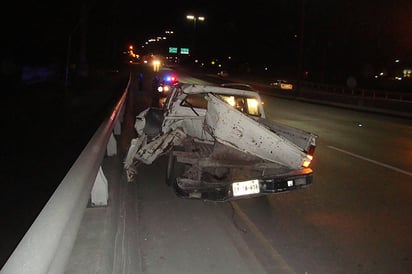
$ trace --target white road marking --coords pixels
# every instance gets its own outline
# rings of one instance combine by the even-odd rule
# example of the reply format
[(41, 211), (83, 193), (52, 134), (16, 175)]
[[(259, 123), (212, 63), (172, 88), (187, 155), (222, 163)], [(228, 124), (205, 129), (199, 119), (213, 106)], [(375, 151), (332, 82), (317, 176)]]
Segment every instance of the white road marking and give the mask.
[(272, 246), (267, 240), (263, 234), (256, 226), (241, 209), (237, 204), (237, 203), (232, 201), (231, 203), (236, 212), (237, 215), (241, 218), (248, 228), (251, 233), (255, 235), (255, 236), (263, 247), (273, 259), (275, 264), (282, 269), (282, 273), (287, 274), (296, 274), (283, 258), (278, 251), (274, 248)]
[(381, 162), (377, 161), (361, 156), (336, 147), (332, 146), (327, 146), (330, 148), (341, 152), (352, 156), (375, 164), (401, 173), (412, 177), (412, 172), (409, 172), (392, 166)]

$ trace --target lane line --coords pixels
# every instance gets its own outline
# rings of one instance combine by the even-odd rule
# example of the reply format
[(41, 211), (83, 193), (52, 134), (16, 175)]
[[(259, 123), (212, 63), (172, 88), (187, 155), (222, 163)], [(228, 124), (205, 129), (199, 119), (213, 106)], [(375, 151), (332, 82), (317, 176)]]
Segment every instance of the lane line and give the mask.
[(384, 163), (367, 158), (350, 152), (333, 146), (327, 146), (330, 148), (352, 156), (356, 158), (360, 159), (373, 163), (382, 167), (384, 167), (412, 177), (412, 172), (409, 172), (395, 167)]
[(273, 259), (282, 270), (282, 273), (287, 274), (296, 274), (279, 253), (276, 249), (273, 248), (271, 244), (267, 241), (263, 234), (248, 217), (241, 209), (237, 204), (237, 203), (232, 201), (231, 203), (236, 212), (237, 215), (241, 218), (248, 228), (250, 232), (252, 232), (258, 240), (260, 243), (271, 256)]

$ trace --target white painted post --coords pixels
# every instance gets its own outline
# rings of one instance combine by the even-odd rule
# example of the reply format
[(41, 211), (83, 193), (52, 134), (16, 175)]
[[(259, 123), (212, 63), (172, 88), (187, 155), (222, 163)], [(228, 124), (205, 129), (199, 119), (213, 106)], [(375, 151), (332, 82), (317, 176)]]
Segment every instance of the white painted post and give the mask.
[(91, 205), (94, 206), (107, 206), (108, 202), (108, 182), (105, 176), (101, 167), (100, 165), (100, 167), (96, 177), (91, 193)]
[(113, 156), (117, 154), (117, 145), (116, 140), (113, 134), (113, 132), (110, 136), (107, 146), (107, 155), (109, 156)]
[(118, 120), (116, 120), (114, 127), (114, 134), (116, 135), (120, 135), (121, 133), (121, 122)]

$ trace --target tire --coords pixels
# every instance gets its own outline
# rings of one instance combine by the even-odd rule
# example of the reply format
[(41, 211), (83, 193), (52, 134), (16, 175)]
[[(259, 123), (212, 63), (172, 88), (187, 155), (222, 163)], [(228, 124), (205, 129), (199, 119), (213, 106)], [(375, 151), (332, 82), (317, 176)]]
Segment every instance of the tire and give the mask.
[(169, 186), (177, 187), (177, 183), (176, 178), (183, 174), (184, 170), (184, 164), (182, 163), (177, 162), (176, 156), (173, 155), (173, 151), (183, 151), (183, 148), (173, 148), (169, 153), (166, 171), (166, 184)]

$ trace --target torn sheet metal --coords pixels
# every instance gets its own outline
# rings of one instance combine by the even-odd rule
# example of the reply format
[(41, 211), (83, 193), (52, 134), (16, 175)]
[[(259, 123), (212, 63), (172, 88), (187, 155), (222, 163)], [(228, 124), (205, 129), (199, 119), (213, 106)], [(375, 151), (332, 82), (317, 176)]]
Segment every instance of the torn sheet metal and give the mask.
[[(135, 138), (136, 142), (132, 142), (132, 146), (128, 154), (126, 161), (130, 165), (134, 160), (130, 158), (134, 156), (134, 158), (146, 164), (152, 164), (158, 157), (167, 152), (174, 146), (179, 145), (186, 136), (186, 134), (180, 129), (174, 130), (159, 136), (159, 137), (148, 143), (145, 141), (146, 135), (144, 135), (140, 138), (136, 139)], [(125, 163), (126, 168), (129, 166)]]
[(206, 98), (209, 102), (205, 120), (211, 134), (220, 142), (244, 152), (250, 153), (263, 159), (285, 165), (293, 169), (300, 169), (303, 161), (307, 155), (296, 145), (285, 138), (274, 133), (267, 127), (237, 110), (231, 107), (226, 103), (212, 94), (208, 94)]

